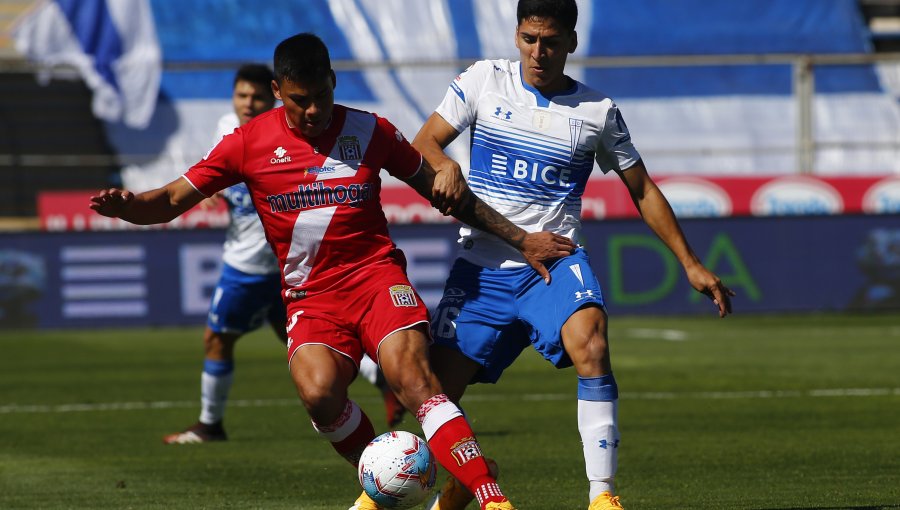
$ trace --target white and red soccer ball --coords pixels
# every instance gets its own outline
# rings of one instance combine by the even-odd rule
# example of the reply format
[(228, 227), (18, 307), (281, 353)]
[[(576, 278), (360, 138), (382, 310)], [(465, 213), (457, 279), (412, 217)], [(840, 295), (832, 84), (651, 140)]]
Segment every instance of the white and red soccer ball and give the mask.
[(415, 434), (403, 431), (391, 431), (377, 437), (369, 443), (363, 452), (358, 465), (358, 474), (360, 483), (367, 494), (380, 506), (393, 509), (402, 509), (409, 508), (423, 502), (435, 485), (437, 464), (426, 442)]

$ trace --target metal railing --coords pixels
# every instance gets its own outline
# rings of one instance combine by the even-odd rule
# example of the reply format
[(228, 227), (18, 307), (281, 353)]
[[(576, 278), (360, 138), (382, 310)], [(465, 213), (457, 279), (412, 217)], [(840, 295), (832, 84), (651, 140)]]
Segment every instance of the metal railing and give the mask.
[[(797, 121), (793, 147), (771, 148), (779, 151), (792, 149), (795, 153), (795, 171), (801, 174), (813, 173), (816, 149), (859, 147), (860, 142), (817, 142), (814, 135), (814, 118), (815, 76), (813, 71), (816, 66), (865, 65), (884, 63), (900, 63), (900, 53), (856, 54), (805, 54), (786, 53), (782, 54), (642, 56), (622, 57), (571, 57), (568, 61), (570, 65), (586, 68), (631, 68), (771, 65), (789, 65), (792, 69), (792, 86)], [(338, 71), (355, 71), (375, 69), (442, 68), (463, 69), (472, 63), (472, 59), (357, 61), (333, 60), (333, 68)], [(139, 161), (147, 158), (140, 155), (120, 155), (115, 157), (93, 156), (66, 156), (16, 155), (0, 154), (0, 167), (12, 165), (24, 166), (43, 165), (49, 160), (64, 166), (77, 166), (81, 164), (120, 164), (124, 161)], [(163, 69), (172, 72), (187, 72), (201, 70), (234, 70), (245, 61), (199, 61), (195, 62), (166, 62)], [(40, 68), (21, 60), (0, 60), (0, 73), (38, 72)], [(668, 154), (685, 153), (708, 155), (717, 153), (746, 151), (755, 149), (693, 148), (660, 151)], [(866, 142), (866, 148), (883, 149), (900, 149), (900, 142), (875, 142)], [(63, 72), (74, 73), (72, 69), (61, 68)]]

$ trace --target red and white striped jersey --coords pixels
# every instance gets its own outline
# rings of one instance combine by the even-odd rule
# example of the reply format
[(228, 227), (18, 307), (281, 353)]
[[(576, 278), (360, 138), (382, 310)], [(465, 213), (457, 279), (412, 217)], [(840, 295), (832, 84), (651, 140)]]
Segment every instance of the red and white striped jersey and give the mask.
[(291, 298), (291, 292), (321, 290), (332, 286), (358, 269), (393, 255), (394, 245), (388, 234), (387, 222), (380, 204), (381, 179), (378, 172), (383, 168), (397, 178), (406, 179), (416, 174), (422, 163), (421, 156), (389, 121), (370, 113), (335, 105), (330, 126), (318, 138), (308, 138), (288, 126), (282, 106), (259, 116), (222, 139), (205, 158), (188, 170), (183, 176), (199, 191), (207, 196), (240, 182), (245, 182), (250, 191), (253, 203), (262, 221), (268, 242), (272, 245), (281, 266), (285, 295)]

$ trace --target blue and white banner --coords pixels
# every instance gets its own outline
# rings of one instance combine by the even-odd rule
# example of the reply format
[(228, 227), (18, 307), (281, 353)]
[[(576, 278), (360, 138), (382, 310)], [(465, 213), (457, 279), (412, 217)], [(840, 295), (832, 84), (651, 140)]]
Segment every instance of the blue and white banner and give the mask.
[(27, 15), (22, 18), (14, 29), (14, 37), (17, 50), (29, 59), (47, 69), (38, 74), (43, 81), (50, 78), (54, 66), (70, 66), (75, 68), (93, 93), (92, 110), (98, 118), (111, 122), (121, 122), (131, 128), (142, 129), (148, 126), (155, 110), (161, 77), (162, 57), (149, 0), (46, 0), (37, 3)]
[[(95, 111), (115, 112), (115, 94), (121, 93), (124, 123), (107, 124), (108, 141), (129, 165), (122, 169), (123, 184), (137, 192), (160, 186), (176, 178), (209, 151), (218, 118), (232, 109), (230, 98), (235, 68), (244, 61), (271, 64), (273, 49), (283, 39), (300, 32), (314, 32), (327, 42), (333, 61), (362, 63), (359, 69), (338, 69), (335, 98), (341, 104), (382, 114), (411, 139), (442, 98), (453, 78), (469, 63), (482, 58), (520, 58), (515, 46), (516, 0), (158, 0), (44, 0), (16, 30), (21, 49), (34, 58), (41, 53), (76, 63), (92, 87), (96, 86)], [(790, 64), (716, 65), (673, 67), (583, 67), (570, 60), (566, 73), (617, 100), (644, 161), (653, 175), (757, 176), (794, 174), (797, 170), (797, 103), (792, 91), (792, 70)], [(579, 15), (577, 24), (578, 46), (570, 59), (669, 55), (862, 54), (872, 52), (869, 32), (856, 0), (756, 0), (750, 3), (727, 0), (577, 0)], [(821, 176), (899, 173), (900, 105), (895, 94), (900, 90), (900, 63), (874, 65), (818, 66), (814, 69), (816, 94), (812, 105), (815, 173)], [(448, 148), (451, 156), (468, 168), (468, 135), (464, 134)], [(100, 50), (121, 33), (121, 59)], [(126, 69), (135, 76), (136, 90), (126, 86)], [(168, 65), (159, 79), (159, 47)], [(137, 115), (151, 113), (158, 85), (160, 100), (151, 118)], [(139, 57), (153, 54), (156, 63), (137, 64)], [(405, 186), (394, 179), (385, 179), (385, 187)], [(595, 171), (592, 180), (610, 179)], [(432, 65), (409, 65), (424, 60)]]

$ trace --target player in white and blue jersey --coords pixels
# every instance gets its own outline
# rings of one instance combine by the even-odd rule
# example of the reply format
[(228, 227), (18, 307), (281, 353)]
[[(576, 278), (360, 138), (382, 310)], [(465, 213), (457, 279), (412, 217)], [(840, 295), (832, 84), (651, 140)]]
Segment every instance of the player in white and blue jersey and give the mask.
[[(467, 180), (474, 194), (528, 232), (550, 230), (577, 242), (580, 230), (581, 198), (595, 162), (603, 172), (616, 172), (628, 189), (643, 218), (680, 261), (692, 286), (713, 299), (721, 318), (731, 312), (731, 290), (701, 264), (687, 242), (666, 199), (649, 176), (614, 100), (564, 74), (567, 55), (575, 51), (577, 8), (574, 0), (519, 0), (516, 39), (521, 61), (487, 60), (475, 63), (452, 82), (443, 100), (415, 138), (414, 145), (438, 172), (433, 195), (452, 204), (459, 197), (450, 192), (463, 176), (459, 165), (442, 151), (464, 130), (471, 129), (471, 157)], [(458, 401), (470, 382), (494, 382), (529, 344), (558, 368), (574, 365), (578, 380), (578, 423), (590, 485), (589, 510), (622, 508), (613, 486), (619, 440), (617, 420), (618, 389), (612, 372), (607, 339), (607, 316), (600, 286), (583, 248), (548, 265), (551, 277), (549, 285), (513, 250), (489, 233), (465, 227), (460, 229), (459, 254), (446, 283), (444, 295), (433, 317), (431, 362), (448, 395)], [(452, 478), (428, 508), (446, 510), (462, 509), (470, 498)]]
[[(226, 189), (218, 196), (211, 198), (212, 202), (224, 199), (228, 207), (230, 220), (223, 249), (222, 271), (211, 301), (204, 336), (205, 357), (201, 377), (201, 412), (197, 423), (183, 431), (165, 436), (163, 441), (168, 444), (198, 443), (223, 440), (227, 438), (223, 425), (223, 418), (228, 396), (233, 380), (235, 343), (242, 335), (260, 328), (267, 320), (282, 343), (287, 341), (285, 308), (280, 295), (281, 279), (277, 260), (268, 243), (246, 185), (242, 183)], [(214, 143), (260, 114), (273, 108), (276, 101), (271, 89), (274, 73), (264, 65), (246, 64), (239, 69), (234, 77), (232, 101), (234, 111), (223, 116), (218, 122)]]

